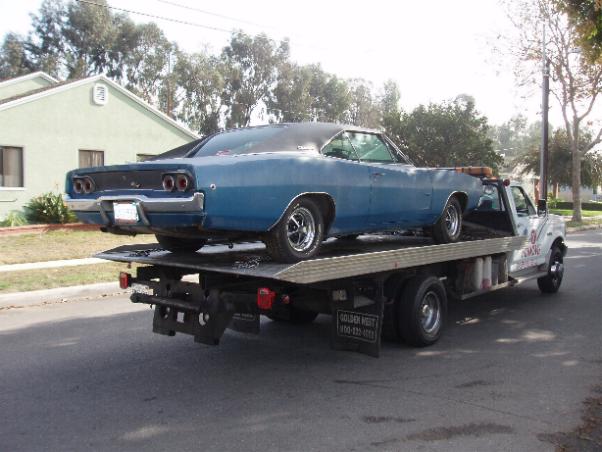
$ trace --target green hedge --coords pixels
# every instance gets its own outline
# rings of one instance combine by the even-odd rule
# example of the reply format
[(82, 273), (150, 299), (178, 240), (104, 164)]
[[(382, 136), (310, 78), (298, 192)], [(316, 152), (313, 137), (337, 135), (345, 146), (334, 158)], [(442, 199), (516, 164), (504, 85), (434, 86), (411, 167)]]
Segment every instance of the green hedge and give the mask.
[[(582, 210), (602, 211), (602, 203), (586, 202), (582, 202)], [(573, 209), (573, 203), (566, 201), (557, 201), (555, 208), (558, 209)]]

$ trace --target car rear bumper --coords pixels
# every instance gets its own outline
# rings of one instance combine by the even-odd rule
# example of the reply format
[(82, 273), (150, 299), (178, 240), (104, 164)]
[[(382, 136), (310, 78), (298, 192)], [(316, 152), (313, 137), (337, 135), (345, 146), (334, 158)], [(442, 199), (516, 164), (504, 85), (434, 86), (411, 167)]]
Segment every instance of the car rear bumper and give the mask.
[[(131, 203), (135, 205), (139, 220), (137, 225), (149, 226), (184, 226), (201, 223), (204, 216), (204, 193), (194, 193), (191, 197), (183, 198), (153, 198), (142, 195), (125, 195), (103, 196), (93, 199), (76, 199), (64, 194), (64, 202), (82, 221), (109, 226), (123, 226), (115, 222), (113, 211), (113, 206), (115, 202)], [(126, 224), (125, 226), (135, 226)]]

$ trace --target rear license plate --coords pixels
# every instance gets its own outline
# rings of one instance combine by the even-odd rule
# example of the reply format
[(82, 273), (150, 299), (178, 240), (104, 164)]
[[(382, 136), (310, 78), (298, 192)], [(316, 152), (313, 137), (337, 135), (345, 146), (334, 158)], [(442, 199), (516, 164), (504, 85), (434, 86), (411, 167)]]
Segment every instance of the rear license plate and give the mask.
[(139, 220), (137, 209), (135, 203), (121, 203), (113, 202), (114, 217), (116, 222), (123, 223), (137, 223)]

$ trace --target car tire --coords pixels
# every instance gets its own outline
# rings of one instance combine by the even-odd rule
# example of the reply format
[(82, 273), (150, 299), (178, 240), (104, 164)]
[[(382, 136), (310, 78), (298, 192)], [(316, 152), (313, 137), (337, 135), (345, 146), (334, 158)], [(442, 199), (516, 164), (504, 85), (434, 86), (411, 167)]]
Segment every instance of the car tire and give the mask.
[(434, 241), (439, 244), (449, 243), (453, 243), (458, 241), (460, 237), (462, 228), (462, 209), (458, 200), (455, 196), (451, 196), (447, 202), (440, 218), (431, 229), (431, 235)]
[(314, 311), (310, 311), (302, 309), (296, 308), (294, 306), (290, 306), (288, 316), (284, 315), (279, 315), (276, 313), (270, 313), (266, 316), (273, 321), (280, 322), (285, 322), (298, 325), (308, 324), (313, 322), (317, 317), (319, 313)]
[(314, 257), (317, 253), (324, 237), (324, 226), (322, 213), (315, 202), (308, 198), (300, 198), (292, 203), (287, 209), (281, 219), (265, 240), (268, 253), (274, 261), (290, 263)]
[(438, 277), (426, 275), (417, 275), (407, 282), (397, 302), (397, 324), (399, 336), (407, 344), (418, 347), (430, 346), (439, 340), (443, 328), (447, 310), (447, 298), (445, 289)]
[(563, 257), (562, 251), (558, 246), (553, 246), (551, 251), (550, 260), (548, 264), (548, 274), (545, 276), (537, 279), (538, 286), (541, 292), (550, 294), (558, 292), (559, 289), (562, 282), (564, 270)]
[(181, 238), (163, 235), (156, 234), (156, 239), (163, 249), (167, 250), (171, 252), (194, 252), (200, 249), (206, 244), (207, 240), (200, 238)]

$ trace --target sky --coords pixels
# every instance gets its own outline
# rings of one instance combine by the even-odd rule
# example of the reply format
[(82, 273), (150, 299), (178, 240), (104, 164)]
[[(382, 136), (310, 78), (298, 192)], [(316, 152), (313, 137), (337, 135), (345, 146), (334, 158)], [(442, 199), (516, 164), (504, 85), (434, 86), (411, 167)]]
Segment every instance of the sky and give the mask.
[[(541, 96), (536, 90), (529, 93), (518, 91), (511, 66), (499, 59), (491, 50), (497, 36), (509, 32), (510, 26), (503, 9), (497, 0), (465, 0), (461, 1), (437, 0), (424, 1), (406, 0), (338, 1), (231, 0), (220, 2), (197, 0), (108, 0), (111, 6), (192, 23), (187, 25), (134, 14), (129, 17), (138, 22), (154, 21), (162, 27), (169, 39), (177, 42), (181, 48), (191, 51), (207, 48), (216, 54), (228, 43), (230, 30), (241, 29), (250, 34), (265, 32), (276, 41), (289, 36), (291, 43), (291, 59), (301, 64), (320, 63), (325, 70), (346, 78), (363, 78), (372, 82), (376, 90), (388, 79), (396, 80), (400, 88), (402, 107), (407, 110), (421, 104), (450, 100), (463, 93), (475, 97), (477, 109), (493, 124), (501, 124), (517, 113), (523, 113), (531, 120), (536, 120), (540, 110)], [(41, 0), (0, 0), (0, 36), (9, 31), (27, 34), (30, 28), (30, 13), (38, 10)], [(553, 105), (550, 118), (553, 122), (557, 114)]]

